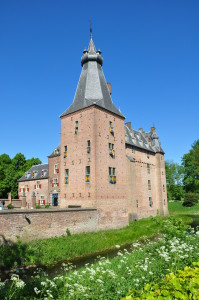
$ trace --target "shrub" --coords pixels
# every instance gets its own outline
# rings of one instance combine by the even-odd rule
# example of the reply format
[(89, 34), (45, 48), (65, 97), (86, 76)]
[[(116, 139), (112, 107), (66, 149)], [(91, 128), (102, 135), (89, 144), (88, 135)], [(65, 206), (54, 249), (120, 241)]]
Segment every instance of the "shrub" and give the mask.
[(46, 210), (47, 209), (51, 206), (47, 204), (48, 205), (45, 205)]
[(36, 204), (35, 208), (38, 209), (42, 208), (41, 207), (41, 205), (40, 204)]
[(186, 266), (183, 271), (179, 270), (175, 274), (171, 273), (165, 276), (162, 280), (158, 282), (154, 282), (146, 284), (144, 288), (140, 291), (132, 290), (128, 296), (121, 300), (146, 299), (199, 299), (199, 263), (193, 263), (193, 268)]
[(9, 209), (13, 209), (15, 207), (11, 204), (8, 204), (7, 208)]
[(186, 193), (185, 196), (183, 204), (183, 206), (185, 206), (189, 207), (193, 206), (198, 202), (199, 198), (199, 194), (195, 193), (188, 192), (190, 193)]
[(66, 231), (67, 236), (71, 236), (71, 233), (69, 228), (67, 228)]

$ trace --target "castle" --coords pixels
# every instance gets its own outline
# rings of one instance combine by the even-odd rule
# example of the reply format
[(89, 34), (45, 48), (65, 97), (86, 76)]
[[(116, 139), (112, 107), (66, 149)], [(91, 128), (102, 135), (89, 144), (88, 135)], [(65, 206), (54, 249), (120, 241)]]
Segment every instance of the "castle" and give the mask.
[(141, 128), (137, 130), (132, 129), (130, 122), (124, 124), (125, 118), (112, 102), (111, 95), (111, 85), (105, 79), (102, 68), (103, 60), (100, 50), (96, 50), (91, 34), (88, 50), (84, 50), (81, 60), (82, 70), (73, 102), (61, 115), (61, 139), (60, 144), (48, 157), (48, 164), (34, 166), (19, 179), (19, 196), (22, 208), (34, 208), (37, 204), (44, 206), (48, 204), (53, 207), (68, 208), (74, 209), (79, 207), (84, 208), (96, 208), (98, 212), (98, 222), (99, 228), (114, 228), (128, 224), (128, 219), (136, 219), (151, 216), (168, 214), (164, 153), (154, 126), (150, 132), (146, 132)]

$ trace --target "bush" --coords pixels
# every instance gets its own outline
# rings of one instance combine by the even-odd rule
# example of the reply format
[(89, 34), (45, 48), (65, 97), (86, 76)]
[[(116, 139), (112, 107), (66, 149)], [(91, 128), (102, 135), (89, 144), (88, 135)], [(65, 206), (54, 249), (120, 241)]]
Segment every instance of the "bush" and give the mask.
[(9, 209), (13, 209), (15, 207), (11, 204), (8, 204), (7, 208)]
[(199, 198), (199, 194), (195, 193), (188, 192), (190, 193), (186, 193), (184, 199), (183, 206), (185, 206), (189, 207), (193, 206), (197, 203), (198, 203)]
[(69, 228), (67, 228), (66, 231), (67, 236), (71, 236), (71, 233)]
[(35, 208), (38, 209), (42, 208), (41, 207), (41, 205), (40, 204), (36, 204)]
[(51, 206), (47, 204), (48, 205), (45, 205), (46, 210), (47, 209)]

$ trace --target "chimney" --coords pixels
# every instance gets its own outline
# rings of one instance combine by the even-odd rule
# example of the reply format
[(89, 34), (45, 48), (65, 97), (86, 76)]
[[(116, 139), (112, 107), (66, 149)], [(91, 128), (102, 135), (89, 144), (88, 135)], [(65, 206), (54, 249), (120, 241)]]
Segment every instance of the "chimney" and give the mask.
[(131, 124), (131, 122), (126, 122), (125, 125), (131, 130), (132, 129)]
[(155, 130), (155, 127), (153, 125), (151, 128), (151, 132), (152, 134)]
[(107, 82), (107, 84), (110, 95), (112, 94), (112, 90), (111, 83)]
[(143, 129), (144, 128), (139, 128), (139, 130), (142, 134), (144, 132)]

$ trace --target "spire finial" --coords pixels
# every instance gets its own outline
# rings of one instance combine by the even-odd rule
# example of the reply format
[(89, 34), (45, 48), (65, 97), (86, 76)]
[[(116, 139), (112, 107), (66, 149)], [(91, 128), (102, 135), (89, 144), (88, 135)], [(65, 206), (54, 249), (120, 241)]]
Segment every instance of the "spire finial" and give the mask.
[(90, 38), (92, 38), (92, 25), (91, 20), (89, 20), (90, 24)]

